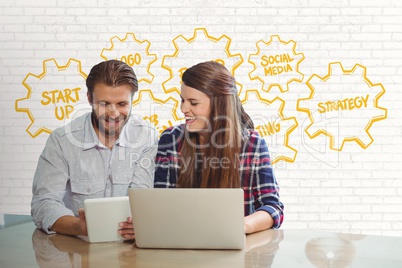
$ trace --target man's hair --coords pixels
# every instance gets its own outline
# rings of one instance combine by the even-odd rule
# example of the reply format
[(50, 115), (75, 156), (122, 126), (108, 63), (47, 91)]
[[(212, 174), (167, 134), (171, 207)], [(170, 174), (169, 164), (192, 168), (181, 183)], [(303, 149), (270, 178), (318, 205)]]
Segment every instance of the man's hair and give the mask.
[(124, 62), (116, 60), (108, 60), (93, 66), (86, 80), (86, 84), (88, 91), (88, 95), (92, 96), (94, 88), (96, 84), (103, 84), (107, 86), (114, 87), (124, 85), (129, 85), (131, 88), (131, 95), (133, 96), (136, 91), (138, 91), (138, 83), (137, 78), (132, 68)]

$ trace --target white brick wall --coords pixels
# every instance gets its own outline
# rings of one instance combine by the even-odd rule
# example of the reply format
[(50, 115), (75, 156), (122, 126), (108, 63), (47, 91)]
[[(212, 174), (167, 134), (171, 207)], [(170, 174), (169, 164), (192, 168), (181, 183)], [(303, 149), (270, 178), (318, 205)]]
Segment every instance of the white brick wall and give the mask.
[[(155, 76), (152, 83), (140, 83), (141, 89), (151, 89), (156, 97), (165, 99), (170, 95), (165, 93), (161, 84), (169, 78), (165, 69), (161, 68), (163, 57), (176, 52), (172, 41), (180, 35), (186, 38), (193, 37), (195, 28), (205, 28), (211, 37), (219, 38), (223, 34), (231, 39), (230, 53), (242, 55), (244, 61), (235, 72), (236, 78), (243, 86), (240, 97), (244, 98), (246, 90), (257, 89), (266, 98), (278, 96), (285, 101), (285, 116), (294, 116), (299, 126), (289, 137), (289, 143), (298, 153), (293, 161), (280, 161), (274, 166), (281, 188), (281, 195), (286, 207), (283, 228), (296, 229), (318, 229), (367, 234), (402, 235), (402, 152), (401, 87), (402, 81), (402, 2), (397, 0), (325, 1), (180, 1), (168, 0), (105, 1), (3, 0), (0, 6), (0, 213), (29, 214), (32, 180), (38, 157), (49, 135), (44, 133), (32, 138), (25, 129), (31, 124), (27, 114), (15, 111), (15, 100), (27, 97), (27, 89), (21, 84), (28, 74), (41, 75), (43, 60), (54, 58), (59, 65), (65, 65), (70, 58), (81, 61), (83, 73), (88, 73), (93, 65), (103, 60), (100, 56), (103, 48), (110, 48), (110, 40), (114, 35), (123, 38), (127, 32), (134, 33), (137, 39), (150, 41), (150, 53), (156, 54), (157, 60), (149, 69)], [(364, 149), (355, 142), (348, 142), (340, 152), (329, 149), (327, 139), (321, 136), (311, 140), (304, 131), (309, 124), (307, 114), (296, 110), (297, 100), (308, 97), (310, 91), (304, 83), (314, 74), (322, 77), (328, 74), (328, 63), (340, 62), (346, 70), (358, 63), (366, 67), (368, 79), (374, 84), (381, 83), (386, 91), (378, 104), (388, 110), (387, 118), (373, 124), (370, 133), (374, 142)], [(282, 93), (275, 87), (269, 93), (262, 91), (260, 81), (248, 78), (253, 66), (247, 62), (249, 55), (256, 52), (258, 40), (268, 41), (272, 35), (279, 35), (282, 41), (294, 40), (296, 52), (305, 54), (298, 70), (305, 75), (302, 83), (291, 83), (288, 92)], [(51, 110), (39, 105), (33, 109), (36, 116), (54, 121)], [(267, 138), (270, 148), (275, 149), (285, 145), (274, 138)], [(253, 112), (263, 112), (267, 117), (272, 113), (256, 102)], [(175, 61), (190, 65), (196, 59), (188, 58)], [(178, 42), (180, 50), (188, 47), (183, 40)], [(202, 54), (204, 49), (198, 48), (194, 54)]]

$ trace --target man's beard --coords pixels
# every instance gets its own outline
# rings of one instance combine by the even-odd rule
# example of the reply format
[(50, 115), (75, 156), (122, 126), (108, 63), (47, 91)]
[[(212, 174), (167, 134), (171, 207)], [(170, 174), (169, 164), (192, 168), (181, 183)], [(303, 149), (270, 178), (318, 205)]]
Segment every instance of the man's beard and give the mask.
[[(111, 137), (115, 137), (119, 135), (122, 129), (127, 122), (128, 120), (128, 116), (122, 116), (122, 115), (114, 119), (111, 118), (106, 115), (102, 115), (98, 117), (96, 115), (94, 111), (92, 111), (91, 118), (92, 116), (92, 121), (94, 125), (94, 127), (98, 129), (100, 133), (102, 133), (106, 136)], [(123, 124), (119, 124), (119, 126), (117, 127), (106, 128), (105, 125), (100, 123), (101, 119), (105, 124), (105, 120), (110, 121), (116, 121), (123, 122)]]

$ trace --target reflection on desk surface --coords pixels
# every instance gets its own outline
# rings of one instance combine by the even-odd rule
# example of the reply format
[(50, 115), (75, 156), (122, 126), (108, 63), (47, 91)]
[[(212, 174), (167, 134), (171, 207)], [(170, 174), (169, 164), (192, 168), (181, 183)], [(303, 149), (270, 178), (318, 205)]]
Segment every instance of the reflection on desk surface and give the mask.
[(77, 237), (58, 235), (48, 235), (39, 230), (34, 230), (32, 237), (32, 241), (35, 252), (36, 259), (40, 267), (134, 267), (245, 267), (247, 259), (248, 266), (259, 267), (258, 264), (263, 264), (263, 267), (270, 267), (279, 244), (283, 236), (283, 231), (277, 231), (273, 232), (269, 235), (261, 233), (246, 240), (246, 246), (244, 250), (193, 250), (141, 249), (137, 248), (133, 242), (89, 243)]
[(269, 230), (246, 236), (246, 247), (242, 250), (177, 250), (155, 249), (138, 249), (133, 242), (89, 243), (79, 238), (61, 235), (48, 235), (41, 231), (36, 229), (33, 223), (25, 223), (0, 230), (0, 267), (163, 267), (314, 267), (385, 267), (402, 267), (402, 237), (392, 237), (344, 234), (306, 230)]

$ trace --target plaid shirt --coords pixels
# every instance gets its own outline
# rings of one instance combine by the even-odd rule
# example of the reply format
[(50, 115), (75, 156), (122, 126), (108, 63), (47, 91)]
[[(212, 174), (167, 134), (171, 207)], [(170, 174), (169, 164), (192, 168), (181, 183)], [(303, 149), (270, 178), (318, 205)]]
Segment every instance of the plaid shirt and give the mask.
[[(247, 135), (244, 145), (240, 154), (240, 175), (244, 192), (244, 204), (245, 216), (260, 210), (268, 212), (272, 217), (274, 221), (273, 228), (279, 228), (283, 221), (283, 212), (284, 206), (279, 199), (279, 188), (271, 166), (270, 157), (267, 146), (264, 139), (260, 137), (256, 131), (250, 130)], [(156, 158), (156, 168), (154, 182), (154, 188), (175, 188), (177, 179), (180, 173), (180, 151), (184, 136), (184, 125), (178, 125), (167, 129), (163, 132), (160, 138)]]

